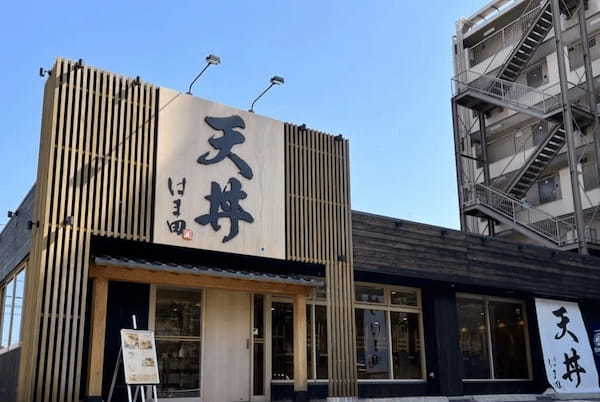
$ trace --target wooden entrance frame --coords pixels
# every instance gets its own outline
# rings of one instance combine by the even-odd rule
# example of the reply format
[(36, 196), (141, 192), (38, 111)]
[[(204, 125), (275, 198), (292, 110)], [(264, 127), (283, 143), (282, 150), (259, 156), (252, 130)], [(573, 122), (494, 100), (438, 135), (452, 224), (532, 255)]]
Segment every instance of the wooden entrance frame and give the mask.
[(102, 388), (107, 305), (108, 299), (108, 281), (115, 281), (141, 283), (155, 285), (183, 286), (189, 288), (206, 288), (253, 293), (261, 293), (275, 295), (292, 296), (294, 301), (293, 313), (294, 321), (294, 391), (300, 393), (307, 393), (308, 379), (307, 358), (306, 354), (307, 346), (307, 339), (306, 302), (312, 291), (314, 284), (308, 283), (306, 285), (281, 282), (274, 282), (206, 275), (177, 273), (173, 272), (139, 268), (131, 268), (116, 266), (92, 265), (89, 270), (89, 276), (93, 281), (93, 285), (90, 338), (89, 363), (87, 389), (88, 397), (100, 397)]

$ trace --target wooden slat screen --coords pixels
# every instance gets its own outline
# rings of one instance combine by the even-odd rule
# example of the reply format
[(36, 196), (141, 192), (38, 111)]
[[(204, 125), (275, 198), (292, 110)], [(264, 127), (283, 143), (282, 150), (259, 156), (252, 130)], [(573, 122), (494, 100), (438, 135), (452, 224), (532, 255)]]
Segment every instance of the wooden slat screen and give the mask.
[(285, 127), (286, 173), (286, 231), (287, 259), (326, 265), (328, 302), (329, 397), (357, 396), (354, 316), (353, 305), (354, 296), (349, 171), (349, 145), (347, 140), (287, 123)]
[(138, 81), (84, 66), (69, 60), (58, 59), (46, 84), (34, 216), (40, 226), (34, 224), (31, 258), (27, 274), (25, 313), (20, 371), (19, 401), (80, 401), (82, 355), (90, 243), (91, 234), (150, 242), (152, 222), (153, 166), (155, 162), (157, 88)]

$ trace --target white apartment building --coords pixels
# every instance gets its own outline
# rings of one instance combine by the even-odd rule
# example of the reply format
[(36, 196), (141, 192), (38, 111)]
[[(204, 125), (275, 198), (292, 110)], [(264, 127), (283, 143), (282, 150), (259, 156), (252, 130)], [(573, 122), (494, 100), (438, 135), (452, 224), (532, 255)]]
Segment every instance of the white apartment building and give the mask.
[(597, 100), (600, 87), (598, 80), (600, 73), (600, 0), (494, 0), (468, 18), (462, 18), (457, 22), (453, 45), (454, 72), (452, 105), (459, 199), (462, 230), (497, 236), (569, 250), (579, 249), (581, 253), (600, 253), (600, 186), (597, 161), (600, 148)]

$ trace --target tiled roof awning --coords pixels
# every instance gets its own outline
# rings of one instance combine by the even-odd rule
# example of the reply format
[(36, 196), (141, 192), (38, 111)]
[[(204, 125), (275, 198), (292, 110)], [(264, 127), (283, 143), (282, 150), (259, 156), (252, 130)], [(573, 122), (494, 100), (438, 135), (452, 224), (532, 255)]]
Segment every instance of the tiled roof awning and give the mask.
[(318, 287), (323, 285), (323, 280), (313, 278), (295, 274), (277, 274), (238, 269), (228, 269), (192, 264), (180, 264), (136, 258), (131, 258), (119, 256), (107, 256), (103, 255), (94, 257), (94, 263), (98, 266), (109, 266), (177, 273), (218, 277), (237, 279), (250, 280), (260, 282), (265, 282), (306, 286), (313, 287)]

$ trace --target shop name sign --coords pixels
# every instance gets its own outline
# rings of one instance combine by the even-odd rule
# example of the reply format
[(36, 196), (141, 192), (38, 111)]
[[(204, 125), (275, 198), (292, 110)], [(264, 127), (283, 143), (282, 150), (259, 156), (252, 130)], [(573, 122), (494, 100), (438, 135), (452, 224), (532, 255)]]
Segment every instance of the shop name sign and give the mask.
[(536, 299), (536, 309), (548, 383), (559, 393), (592, 392), (600, 392), (597, 372), (588, 335), (577, 303), (543, 299)]
[(281, 122), (170, 90), (161, 88), (158, 123), (157, 167), (155, 196), (154, 241), (158, 243), (274, 258), (285, 258), (284, 189), (284, 126)]

